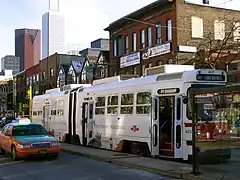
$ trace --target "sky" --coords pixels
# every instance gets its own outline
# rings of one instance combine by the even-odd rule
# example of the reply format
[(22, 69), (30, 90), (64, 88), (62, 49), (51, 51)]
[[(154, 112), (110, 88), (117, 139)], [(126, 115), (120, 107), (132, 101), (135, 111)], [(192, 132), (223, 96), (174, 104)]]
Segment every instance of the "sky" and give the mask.
[[(105, 28), (112, 22), (119, 18), (157, 0), (60, 0), (60, 11), (64, 14), (66, 21), (66, 40), (68, 44), (80, 44), (82, 49), (90, 47), (90, 42), (99, 38), (108, 38), (108, 33), (103, 30)], [(0, 0), (0, 58), (6, 55), (14, 55), (14, 29), (21, 28), (32, 28), (41, 29), (41, 20), (42, 16), (48, 9), (48, 0)], [(240, 2), (239, 0), (210, 0), (211, 4), (222, 6), (222, 7), (240, 9)], [(187, 0), (192, 2), (201, 3), (202, 0)], [(227, 3), (223, 3), (227, 1)]]

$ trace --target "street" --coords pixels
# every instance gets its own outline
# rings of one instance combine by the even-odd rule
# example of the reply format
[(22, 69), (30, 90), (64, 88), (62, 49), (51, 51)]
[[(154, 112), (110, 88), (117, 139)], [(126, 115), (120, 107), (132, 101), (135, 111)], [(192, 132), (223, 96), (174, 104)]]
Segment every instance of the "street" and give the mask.
[(25, 160), (17, 162), (12, 161), (10, 156), (6, 155), (0, 155), (0, 180), (42, 180), (46, 179), (71, 180), (134, 180), (160, 180), (173, 179), (171, 178), (165, 177), (158, 175), (153, 174), (143, 171), (122, 167), (112, 164), (97, 161), (65, 153), (61, 153), (59, 159), (55, 160), (48, 159), (34, 160)]
[(227, 179), (231, 179), (236, 180), (234, 179), (239, 179), (240, 175), (239, 166), (240, 168), (240, 149), (232, 149), (232, 156), (230, 160), (228, 162), (224, 162), (219, 164), (205, 165), (200, 165), (200, 172), (201, 172), (207, 175), (210, 174), (216, 178), (217, 179), (225, 178)]

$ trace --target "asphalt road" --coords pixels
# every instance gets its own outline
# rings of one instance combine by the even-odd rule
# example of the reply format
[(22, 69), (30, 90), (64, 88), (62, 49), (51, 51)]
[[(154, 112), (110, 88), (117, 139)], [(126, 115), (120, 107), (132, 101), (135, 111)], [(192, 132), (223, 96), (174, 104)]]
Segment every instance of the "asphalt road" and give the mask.
[(169, 180), (173, 178), (165, 177), (143, 171), (132, 169), (111, 164), (97, 161), (65, 153), (61, 153), (59, 159), (55, 160), (48, 159), (30, 160), (19, 161), (15, 162), (11, 160), (11, 157), (4, 155), (5, 156), (0, 155), (0, 180), (47, 180), (51, 179), (64, 180), (127, 180)]

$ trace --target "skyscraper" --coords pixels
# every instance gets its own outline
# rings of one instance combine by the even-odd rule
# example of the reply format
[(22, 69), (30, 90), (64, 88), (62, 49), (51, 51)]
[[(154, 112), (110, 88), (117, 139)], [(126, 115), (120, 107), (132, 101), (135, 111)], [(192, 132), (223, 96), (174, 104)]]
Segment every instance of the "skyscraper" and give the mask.
[(65, 19), (63, 15), (59, 12), (59, 0), (55, 1), (54, 7), (50, 5), (54, 4), (49, 0), (49, 11), (45, 13), (42, 17), (42, 59), (43, 59), (57, 52), (58, 53), (66, 53), (65, 42)]
[(25, 29), (16, 29), (15, 32), (15, 56), (20, 58), (20, 71), (24, 71), (23, 70), (31, 67), (37, 64), (41, 58), (41, 31), (38, 29), (29, 29), (23, 28)]

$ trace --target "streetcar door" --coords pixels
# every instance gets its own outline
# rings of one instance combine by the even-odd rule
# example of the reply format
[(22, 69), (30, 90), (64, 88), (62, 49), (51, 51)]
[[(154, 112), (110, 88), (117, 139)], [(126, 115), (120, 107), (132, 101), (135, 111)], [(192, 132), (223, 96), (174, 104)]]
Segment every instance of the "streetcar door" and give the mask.
[(93, 119), (93, 108), (94, 104), (93, 102), (89, 102), (88, 105), (88, 113), (87, 128), (87, 140), (88, 142), (93, 138), (94, 130), (95, 121)]
[(155, 96), (152, 100), (152, 108), (151, 125), (151, 154), (152, 156), (156, 156), (159, 155), (159, 97)]
[(88, 112), (88, 102), (84, 102), (83, 104), (82, 102), (82, 144), (83, 146), (87, 145), (87, 128)]
[(183, 109), (182, 96), (176, 96), (175, 99), (175, 110), (174, 127), (174, 158), (181, 158), (183, 157), (182, 140), (182, 129), (183, 119), (182, 121), (183, 114), (182, 116)]
[(51, 117), (50, 116), (50, 105), (46, 105), (48, 106), (44, 106), (43, 109), (43, 127), (48, 131), (50, 131), (50, 122), (49, 122)]

